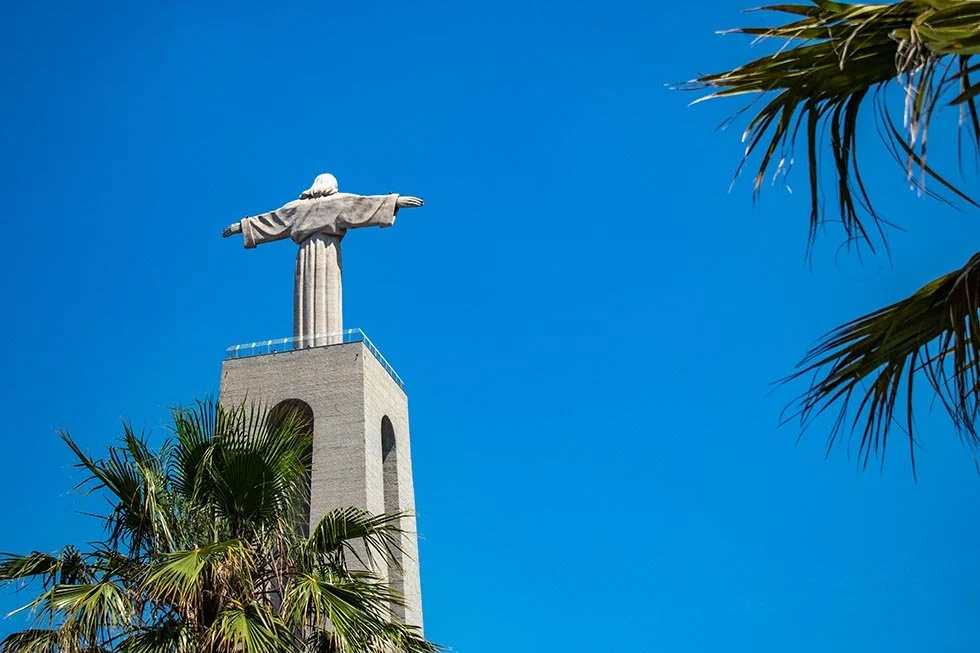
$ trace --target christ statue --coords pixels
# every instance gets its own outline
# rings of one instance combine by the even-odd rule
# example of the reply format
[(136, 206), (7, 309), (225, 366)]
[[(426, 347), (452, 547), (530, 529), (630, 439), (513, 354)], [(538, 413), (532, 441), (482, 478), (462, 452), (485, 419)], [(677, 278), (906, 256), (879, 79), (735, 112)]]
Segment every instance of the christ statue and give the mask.
[(300, 245), (295, 268), (294, 305), (294, 335), (297, 349), (340, 342), (343, 329), (342, 312), (342, 277), (341, 242), (348, 229), (372, 226), (391, 227), (399, 209), (421, 207), (423, 199), (395, 194), (367, 196), (339, 192), (336, 178), (331, 174), (322, 174), (316, 177), (312, 186), (301, 194), (299, 199), (271, 212), (245, 218), (228, 226), (223, 233), (224, 238), (241, 232), (245, 248), (253, 248), (263, 243), (289, 238)]

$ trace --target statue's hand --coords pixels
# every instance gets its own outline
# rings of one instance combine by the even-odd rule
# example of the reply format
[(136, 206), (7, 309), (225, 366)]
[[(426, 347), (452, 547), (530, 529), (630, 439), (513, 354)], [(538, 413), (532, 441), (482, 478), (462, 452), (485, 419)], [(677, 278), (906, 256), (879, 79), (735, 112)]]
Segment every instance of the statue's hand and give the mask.
[(399, 195), (396, 201), (396, 208), (414, 208), (423, 206), (424, 202), (421, 198), (410, 196), (405, 196)]
[(226, 238), (241, 232), (241, 226), (240, 222), (236, 222), (229, 225), (223, 232), (222, 236)]

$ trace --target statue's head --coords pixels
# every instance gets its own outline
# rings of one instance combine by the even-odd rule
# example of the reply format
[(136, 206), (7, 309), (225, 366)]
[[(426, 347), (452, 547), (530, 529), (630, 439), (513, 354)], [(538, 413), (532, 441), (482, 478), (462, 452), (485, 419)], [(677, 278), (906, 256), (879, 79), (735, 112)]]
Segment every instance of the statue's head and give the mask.
[(338, 191), (338, 183), (333, 174), (325, 173), (317, 176), (310, 188), (302, 192), (300, 196), (301, 199), (312, 199), (332, 195)]

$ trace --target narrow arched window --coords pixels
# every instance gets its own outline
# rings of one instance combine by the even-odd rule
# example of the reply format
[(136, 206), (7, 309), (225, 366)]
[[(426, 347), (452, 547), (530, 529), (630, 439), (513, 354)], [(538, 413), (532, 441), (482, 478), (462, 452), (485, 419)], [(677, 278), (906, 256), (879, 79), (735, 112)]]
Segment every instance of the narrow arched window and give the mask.
[(381, 446), (385, 512), (399, 512), (397, 455), (397, 444), (393, 424), (388, 416), (383, 416), (381, 423)]
[(296, 513), (295, 519), (297, 531), (304, 537), (309, 537), (310, 524), (313, 436), (314, 417), (312, 408), (304, 401), (297, 399), (287, 399), (274, 406), (270, 411), (268, 421), (270, 428), (280, 428), (286, 425), (306, 441), (307, 445), (303, 457), (306, 469), (296, 501), (295, 509)]
[[(384, 498), (384, 508), (386, 513), (396, 513), (403, 510), (403, 505), (400, 493), (398, 466), (398, 442), (392, 422), (388, 416), (384, 416), (381, 421), (381, 437), (382, 471)], [(395, 564), (389, 571), (389, 580), (393, 589), (399, 593), (404, 593), (404, 579), (402, 574), (403, 554), (401, 550), (396, 548), (393, 552)], [(392, 611), (397, 619), (404, 620), (405, 615), (404, 608), (396, 605), (392, 605)]]
[(391, 420), (386, 415), (382, 419), (381, 431), (382, 439), (382, 462), (385, 463), (388, 459), (390, 455), (394, 453), (396, 445), (394, 430)]

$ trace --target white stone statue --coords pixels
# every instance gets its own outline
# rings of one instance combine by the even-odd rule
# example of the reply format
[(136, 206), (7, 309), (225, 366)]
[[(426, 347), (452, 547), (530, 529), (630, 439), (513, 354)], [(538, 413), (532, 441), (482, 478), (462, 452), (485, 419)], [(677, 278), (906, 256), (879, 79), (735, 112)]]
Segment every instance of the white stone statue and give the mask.
[(338, 335), (343, 331), (342, 308), (342, 267), (340, 242), (348, 229), (371, 226), (390, 227), (399, 209), (421, 207), (423, 199), (395, 194), (364, 196), (339, 192), (336, 178), (331, 174), (322, 174), (316, 177), (312, 186), (301, 194), (299, 199), (271, 212), (245, 218), (228, 226), (223, 233), (224, 238), (242, 232), (245, 248), (253, 248), (263, 243), (289, 238), (300, 245), (296, 261), (294, 295), (294, 333), (299, 348), (317, 346), (341, 341)]

